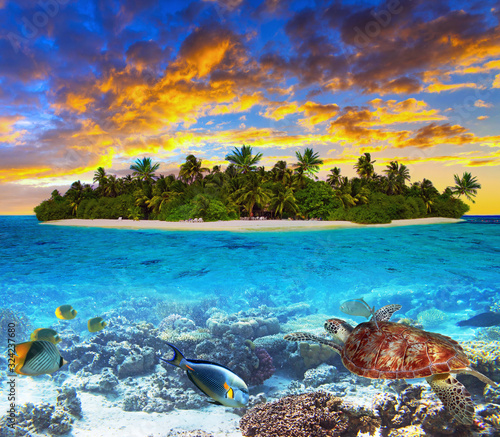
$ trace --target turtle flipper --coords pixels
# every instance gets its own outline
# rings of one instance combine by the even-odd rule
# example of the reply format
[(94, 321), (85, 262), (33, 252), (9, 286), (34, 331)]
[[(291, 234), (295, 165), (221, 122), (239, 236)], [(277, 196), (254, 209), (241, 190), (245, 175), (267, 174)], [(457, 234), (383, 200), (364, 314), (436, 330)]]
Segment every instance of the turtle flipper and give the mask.
[(383, 307), (378, 310), (374, 313), (373, 318), (376, 321), (389, 321), (393, 314), (397, 311), (402, 308), (402, 306), (398, 304), (392, 304)]
[(330, 347), (340, 354), (341, 348), (338, 344), (331, 340), (325, 339), (321, 337), (309, 333), (301, 332), (297, 332), (293, 333), (285, 334), (284, 339), (290, 341), (294, 341), (298, 342), (305, 341), (312, 341), (318, 343), (323, 344)]
[(461, 383), (449, 374), (438, 374), (427, 378), (426, 379), (447, 410), (454, 416), (457, 421), (463, 424), (468, 425), (472, 425), (475, 412), (474, 406), (470, 394)]

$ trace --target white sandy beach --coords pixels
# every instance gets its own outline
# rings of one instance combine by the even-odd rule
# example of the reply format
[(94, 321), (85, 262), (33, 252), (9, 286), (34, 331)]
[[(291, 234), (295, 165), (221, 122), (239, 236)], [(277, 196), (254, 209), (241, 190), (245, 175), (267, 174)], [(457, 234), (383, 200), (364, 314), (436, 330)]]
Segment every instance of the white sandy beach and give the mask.
[(290, 220), (243, 220), (208, 222), (199, 223), (197, 222), (169, 222), (154, 220), (142, 220), (136, 221), (130, 220), (92, 219), (72, 219), (43, 222), (42, 224), (62, 226), (94, 227), (128, 229), (146, 229), (196, 231), (230, 231), (234, 232), (257, 231), (286, 231), (309, 230), (321, 230), (347, 228), (378, 227), (389, 227), (453, 223), (459, 223), (463, 219), (441, 218), (438, 217), (434, 218), (425, 218), (405, 220), (395, 220), (388, 224), (363, 225), (344, 221), (320, 221), (306, 220), (302, 221)]

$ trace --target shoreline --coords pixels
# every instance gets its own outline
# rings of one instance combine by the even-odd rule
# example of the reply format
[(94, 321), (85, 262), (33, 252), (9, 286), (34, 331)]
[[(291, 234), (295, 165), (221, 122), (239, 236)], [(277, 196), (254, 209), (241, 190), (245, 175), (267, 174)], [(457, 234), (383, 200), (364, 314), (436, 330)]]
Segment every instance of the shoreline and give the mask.
[(460, 223), (464, 219), (433, 217), (416, 219), (396, 220), (386, 224), (360, 224), (343, 221), (312, 221), (306, 220), (302, 221), (292, 220), (242, 220), (207, 222), (168, 222), (156, 220), (141, 220), (137, 221), (129, 220), (105, 219), (68, 219), (45, 222), (39, 223), (44, 225), (109, 228), (118, 229), (141, 230), (194, 231), (221, 231), (240, 232), (271, 231), (326, 230), (352, 228), (372, 228), (440, 224), (447, 224)]

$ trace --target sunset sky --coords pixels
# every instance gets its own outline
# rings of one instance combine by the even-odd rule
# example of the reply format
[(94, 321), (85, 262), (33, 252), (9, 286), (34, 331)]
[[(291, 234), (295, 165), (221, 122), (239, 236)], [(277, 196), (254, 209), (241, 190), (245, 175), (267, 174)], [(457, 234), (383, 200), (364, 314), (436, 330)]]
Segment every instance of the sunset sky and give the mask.
[(74, 180), (91, 183), (96, 167), (104, 167), (109, 174), (124, 176), (135, 159), (149, 156), (160, 163), (159, 174), (175, 174), (189, 153), (201, 158), (205, 167), (229, 164), (223, 158), (236, 147), (248, 144), (263, 155), (262, 163), (268, 170), (279, 160), (296, 163), (295, 152), (310, 147), (324, 159), (320, 180), (336, 165), (345, 176), (355, 176), (353, 166), (362, 153), (371, 152), (377, 174), (393, 159), (409, 167), (413, 182), (429, 178), (440, 191), (453, 184), (453, 175), (471, 172), (482, 185), (470, 214), (500, 214), (500, 1), (391, 0), (387, 1), (313, 0), (162, 0), (121, 1), (103, 0), (0, 0), (0, 214), (33, 214), (33, 208), (58, 188), (63, 194)]

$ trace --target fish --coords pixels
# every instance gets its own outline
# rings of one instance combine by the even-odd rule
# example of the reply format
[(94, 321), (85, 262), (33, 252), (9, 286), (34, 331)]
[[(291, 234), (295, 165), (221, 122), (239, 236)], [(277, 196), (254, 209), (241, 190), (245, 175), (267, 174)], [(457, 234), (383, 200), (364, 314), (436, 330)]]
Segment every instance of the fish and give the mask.
[(364, 317), (369, 318), (375, 313), (375, 307), (371, 308), (362, 298), (360, 299), (355, 299), (346, 301), (341, 304), (340, 310), (346, 314), (353, 316), (360, 316)]
[(57, 318), (65, 320), (70, 320), (75, 318), (77, 314), (77, 311), (73, 309), (71, 305), (62, 305), (56, 309), (55, 314)]
[(459, 326), (483, 327), (500, 326), (500, 313), (490, 311), (483, 313), (474, 316), (466, 320), (459, 321), (456, 325)]
[(244, 407), (248, 404), (249, 396), (248, 388), (245, 382), (237, 375), (229, 369), (219, 364), (208, 361), (186, 359), (183, 355), (174, 345), (167, 343), (174, 351), (173, 359), (167, 360), (160, 358), (164, 362), (180, 368), (186, 370), (188, 377), (194, 385), (200, 389), (204, 394), (210, 397), (215, 401), (214, 403), (234, 408), (239, 408)]
[(103, 317), (97, 317), (90, 319), (87, 323), (89, 332), (97, 332), (103, 329), (107, 326), (107, 323), (101, 318)]
[(35, 340), (14, 345), (15, 350), (14, 363), (14, 371), (20, 375), (35, 376), (45, 374), (50, 374), (58, 370), (68, 362), (61, 356), (57, 347), (52, 342), (44, 340)]
[(42, 340), (49, 341), (55, 345), (62, 341), (61, 337), (59, 335), (55, 330), (48, 328), (41, 328), (37, 329), (31, 334), (30, 339), (33, 341), (38, 340)]

